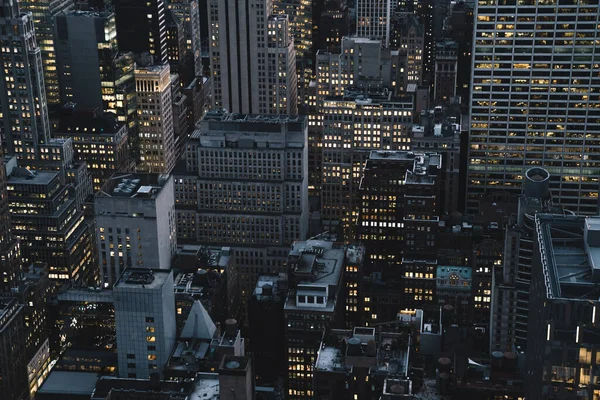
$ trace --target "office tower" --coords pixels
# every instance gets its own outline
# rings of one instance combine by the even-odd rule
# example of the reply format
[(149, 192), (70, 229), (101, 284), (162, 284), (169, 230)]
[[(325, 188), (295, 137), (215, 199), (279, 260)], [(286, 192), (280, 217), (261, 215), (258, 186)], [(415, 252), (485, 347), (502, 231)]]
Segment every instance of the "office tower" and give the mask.
[(550, 186), (555, 200), (573, 212), (593, 215), (597, 209), (597, 187), (600, 144), (594, 138), (600, 127), (600, 106), (595, 93), (600, 86), (600, 79), (595, 73), (599, 66), (593, 59), (594, 41), (599, 31), (596, 21), (600, 5), (585, 0), (580, 6), (559, 2), (541, 2), (534, 7), (519, 6), (497, 7), (495, 2), (477, 2), (476, 14), (471, 106), (471, 124), (467, 189), (467, 211), (476, 211), (478, 198), (499, 188), (516, 194), (520, 192), (521, 179), (527, 169), (536, 166), (544, 167), (551, 175)]
[(372, 151), (367, 159), (359, 189), (360, 209), (357, 226), (357, 238), (365, 245), (366, 257), (363, 270), (363, 296), (366, 321), (370, 323), (393, 320), (399, 308), (416, 308), (438, 301), (434, 297), (437, 262), (436, 255), (430, 250), (436, 247), (436, 236), (439, 218), (438, 214), (440, 182), (441, 158), (437, 153), (425, 153)]
[(345, 0), (329, 0), (324, 4), (324, 9), (318, 17), (317, 29), (313, 38), (313, 45), (315, 53), (319, 50), (341, 45), (342, 38), (349, 36), (350, 16), (350, 11)]
[(287, 295), (287, 277), (283, 274), (267, 274), (259, 276), (252, 296), (249, 301), (248, 309), (250, 352), (252, 353), (258, 385), (275, 385), (278, 379), (282, 377), (286, 367), (284, 337), (284, 305)]
[(286, 264), (287, 268), (289, 289), (284, 308), (285, 326), (285, 339), (287, 366), (286, 385), (288, 389), (288, 399), (313, 399), (313, 367), (317, 357), (324, 331), (330, 328), (334, 328), (342, 322), (343, 308), (342, 297), (343, 277), (345, 265), (345, 248), (329, 242), (313, 240), (295, 242), (290, 250)]
[[(117, 364), (117, 357), (114, 351), (116, 344), (116, 337), (114, 303), (112, 290), (102, 290), (77, 287), (59, 291), (56, 297), (56, 301), (49, 304), (51, 319), (51, 336), (50, 345), (53, 352), (65, 347), (68, 342), (70, 347), (59, 360), (55, 368), (67, 370), (76, 368), (85, 371), (100, 370), (105, 373), (114, 375)], [(78, 355), (83, 356), (77, 359)]]
[(25, 349), (25, 329), (23, 321), (23, 306), (19, 304), (15, 298), (0, 298), (0, 375), (2, 378), (0, 381), (0, 398), (8, 400), (20, 400), (24, 398), (29, 398)]
[(474, 4), (466, 1), (454, 1), (450, 3), (449, 13), (445, 22), (446, 37), (457, 43), (458, 66), (457, 79), (457, 95), (461, 97), (461, 103), (466, 106), (469, 102), (470, 96), (471, 73), (473, 32)]
[(273, 114), (296, 115), (298, 106), (296, 62), (296, 54), (287, 16), (273, 14), (272, 1), (255, 0), (247, 4), (239, 4), (230, 0), (209, 0), (210, 18), (210, 66), (213, 91), (213, 109), (224, 109), (229, 112), (247, 114)]
[(313, 76), (314, 42), (313, 44), (314, 28), (314, 18), (319, 12), (320, 6), (319, 2), (313, 2), (310, 0), (272, 0), (273, 14), (284, 15), (288, 16), (291, 33), (295, 55), (297, 77), (298, 97), (300, 102), (304, 102), (304, 95), (309, 84)]
[(535, 229), (534, 222), (536, 213), (564, 213), (561, 208), (553, 205), (553, 197), (548, 188), (552, 178), (544, 168), (531, 168), (525, 172), (525, 180), (522, 186), (523, 194), (519, 199), (517, 215), (512, 217), (512, 223), (507, 229), (502, 269), (497, 271), (493, 298), (491, 320), (491, 346), (492, 350), (506, 351), (515, 348), (519, 351), (525, 351), (527, 347), (527, 341), (529, 318), (528, 314), (532, 281), (532, 260), (535, 243)]
[(186, 95), (182, 92), (181, 74), (171, 74), (171, 91), (173, 123), (173, 127), (176, 155), (176, 161), (180, 158), (184, 144), (187, 140), (195, 125), (189, 126), (188, 115), (188, 103)]
[(359, 209), (360, 201), (358, 197), (359, 186), (365, 161), (372, 150), (410, 150), (410, 140), (409, 127), (412, 122), (412, 98), (393, 98), (390, 93), (364, 95), (360, 93), (348, 93), (343, 97), (331, 97), (325, 100), (323, 110), (322, 176), (321, 193), (322, 216), (324, 221), (339, 222), (346, 238), (354, 238), (355, 224)]
[(375, 39), (381, 40), (381, 46), (388, 47), (390, 43), (390, 34), (392, 7), (392, 2), (389, 0), (357, 0), (356, 14), (357, 18), (357, 27), (356, 34), (358, 37)]
[(435, 2), (440, 0), (424, 0), (419, 2), (415, 13), (420, 24), (421, 24), (423, 31), (423, 52), (422, 56), (423, 64), (423, 78), (425, 83), (431, 85), (431, 73), (433, 72), (435, 59), (435, 47), (436, 39), (434, 33), (434, 26), (436, 22), (434, 20), (434, 6)]
[(80, 107), (89, 109), (104, 108), (103, 95), (104, 87), (101, 83), (106, 70), (110, 69), (112, 62), (118, 51), (116, 26), (114, 14), (106, 12), (101, 13), (93, 12), (75, 11), (57, 15), (55, 29), (58, 78), (61, 89), (61, 103), (74, 102)]
[(74, 155), (73, 142), (70, 138), (66, 139), (58, 138), (52, 138), (47, 143), (40, 145), (40, 152), (39, 159), (31, 161), (25, 167), (35, 172), (42, 171), (58, 172), (60, 184), (69, 186), (69, 196), (75, 200), (75, 205), (78, 210), (82, 210), (86, 201), (93, 195), (93, 189), (92, 180), (85, 162), (75, 162)]
[(21, 270), (21, 251), (19, 242), (13, 237), (12, 224), (9, 201), (9, 194), (7, 188), (7, 181), (8, 183), (7, 173), (3, 157), (0, 160), (0, 275), (1, 273), (0, 288), (0, 292), (9, 292), (18, 285), (18, 281)]
[[(1, 28), (0, 43), (4, 54), (0, 71), (0, 103), (3, 122), (1, 126), (0, 135), (3, 146), (4, 154), (16, 155), (20, 159), (32, 160), (37, 157), (39, 144), (48, 140), (50, 130), (44, 83), (44, 74), (41, 54), (33, 24), (34, 18), (29, 14), (20, 14), (19, 5), (15, 0), (4, 0), (0, 5), (2, 12), (0, 19)], [(13, 104), (20, 104), (20, 110), (13, 109)]]
[(19, 286), (12, 292), (23, 306), (23, 313), (25, 329), (25, 348), (30, 396), (33, 398), (38, 388), (50, 371), (50, 349), (49, 345), (50, 325), (48, 310), (48, 303), (50, 295), (51, 283), (49, 279), (47, 266), (42, 263), (37, 263), (25, 268), (19, 279)]
[(196, 243), (231, 246), (241, 271), (242, 312), (241, 323), (246, 324), (247, 301), (252, 294), (259, 273), (282, 272), (282, 266), (291, 244), (297, 240), (305, 240), (308, 231), (307, 156), (306, 119), (302, 117), (240, 115), (213, 111), (206, 114), (188, 143), (186, 153), (187, 170), (184, 175), (175, 175), (175, 191), (177, 198), (177, 236)]
[(168, 61), (167, 46), (166, 15), (165, 1), (159, 0), (152, 0), (144, 2), (140, 2), (135, 0), (114, 0), (114, 12), (116, 17), (117, 39), (120, 51), (128, 52), (132, 52), (136, 54), (149, 53), (153, 58), (154, 64), (166, 64)]
[(455, 107), (443, 107), (439, 106), (429, 110), (424, 110), (415, 117), (420, 120), (412, 126), (411, 140), (412, 150), (416, 152), (423, 152), (436, 151), (442, 156), (443, 162), (441, 173), (441, 182), (442, 188), (439, 201), (439, 215), (451, 214), (457, 211), (461, 212), (464, 201), (464, 194), (461, 177), (465, 177), (462, 163), (466, 156), (461, 146), (462, 125), (463, 117)]
[(600, 221), (595, 217), (584, 218), (566, 214), (547, 214), (537, 213), (534, 222), (534, 233), (529, 318), (528, 344), (525, 356), (526, 378), (525, 394), (528, 399), (565, 398), (572, 396), (573, 391), (577, 391), (580, 399), (593, 399), (597, 392), (599, 359), (597, 355), (600, 347), (600, 330), (598, 326), (598, 260)]
[(184, 66), (184, 60), (186, 52), (186, 39), (184, 29), (184, 22), (170, 10), (167, 10), (166, 15), (166, 24), (167, 46), (168, 62), (172, 73), (182, 73)]
[(186, 97), (188, 118), (188, 126), (191, 130), (195, 129), (196, 123), (199, 122), (210, 105), (210, 82), (208, 77), (204, 76), (197, 76), (185, 87), (183, 89), (183, 93)]
[(396, 14), (392, 20), (391, 47), (398, 50), (401, 56), (406, 59), (406, 84), (415, 84), (419, 85), (424, 77), (423, 74), (425, 65), (426, 35), (423, 23), (413, 14)]
[(173, 0), (168, 2), (168, 7), (176, 17), (180, 19), (184, 23), (185, 43), (186, 52), (191, 53), (193, 58), (194, 72), (194, 76), (200, 76), (202, 72), (201, 45), (201, 40), (200, 31), (201, 27), (200, 14), (207, 14), (207, 7), (200, 8), (198, 0)]
[(118, 372), (120, 377), (147, 379), (154, 373), (161, 374), (176, 341), (175, 308), (172, 271), (166, 270), (155, 270), (144, 268), (130, 268), (123, 272), (113, 288), (118, 352)]
[(117, 117), (111, 113), (102, 113), (100, 109), (90, 110), (78, 110), (74, 107), (65, 107), (53, 137), (59, 139), (71, 139), (74, 153), (74, 160), (79, 163), (86, 163), (92, 176), (93, 189), (96, 193), (111, 175), (117, 172), (132, 170), (133, 164), (129, 151), (129, 137), (126, 125), (117, 121)]
[(105, 12), (95, 12), (76, 11), (59, 13), (56, 18), (55, 30), (58, 74), (61, 90), (61, 102), (63, 106), (67, 103), (75, 103), (79, 109), (97, 109), (115, 114), (119, 122), (126, 125), (133, 139), (137, 137), (137, 130), (135, 110), (134, 62), (132, 53), (119, 53), (118, 49), (115, 17), (113, 13)]
[(45, 93), (47, 100), (47, 104), (53, 106), (59, 106), (61, 101), (61, 89), (59, 83), (57, 65), (57, 54), (55, 46), (55, 17), (61, 13), (71, 11), (74, 7), (74, 0), (28, 0), (19, 3), (20, 12), (31, 13), (33, 17), (33, 27), (35, 31), (35, 37), (41, 51), (41, 58), (43, 62), (43, 81), (45, 85)]
[(33, 262), (42, 262), (48, 265), (50, 279), (57, 285), (65, 283), (77, 285), (93, 285), (97, 278), (97, 271), (92, 252), (92, 234), (81, 209), (77, 207), (76, 199), (70, 196), (70, 187), (63, 183), (59, 172), (51, 171), (33, 171), (17, 166), (16, 161), (13, 157), (6, 165), (8, 180), (8, 199), (12, 222), (13, 233), (20, 240), (23, 261), (27, 266)]
[(140, 162), (138, 167), (140, 171), (155, 173), (170, 173), (176, 162), (176, 153), (173, 122), (173, 109), (171, 91), (170, 69), (168, 65), (159, 65), (151, 67), (135, 68), (135, 74), (139, 136)]
[(450, 104), (451, 100), (456, 94), (458, 67), (457, 44), (452, 41), (445, 41), (436, 43), (436, 54), (434, 74), (434, 103), (436, 106), (442, 104)]
[(343, 319), (345, 327), (351, 327), (355, 324), (362, 324), (364, 320), (363, 284), (364, 272), (365, 247), (360, 244), (349, 244), (346, 250), (346, 263), (345, 267), (344, 278), (346, 285), (344, 296), (345, 302), (345, 310)]
[(97, 248), (100, 255), (99, 260), (101, 287), (112, 287), (125, 268), (152, 269), (170, 270), (171, 260), (176, 251), (175, 218), (173, 191), (173, 180), (169, 175), (120, 173), (112, 176), (95, 196), (95, 205)]

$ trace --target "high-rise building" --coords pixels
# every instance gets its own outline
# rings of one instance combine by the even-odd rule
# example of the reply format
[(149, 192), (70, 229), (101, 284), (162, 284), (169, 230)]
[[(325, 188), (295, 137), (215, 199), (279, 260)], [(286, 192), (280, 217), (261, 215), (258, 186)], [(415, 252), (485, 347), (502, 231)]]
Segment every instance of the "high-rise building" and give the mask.
[(50, 371), (50, 349), (49, 345), (50, 325), (48, 310), (48, 305), (51, 287), (51, 283), (49, 279), (47, 266), (42, 263), (37, 263), (25, 268), (19, 279), (19, 286), (12, 292), (23, 306), (23, 313), (25, 328), (25, 347), (30, 395), (32, 398), (43, 381)]
[(350, 12), (346, 0), (329, 0), (325, 2), (324, 8), (318, 18), (318, 22), (313, 41), (313, 46), (316, 52), (322, 49), (326, 49), (335, 46), (340, 46), (343, 38), (349, 35), (349, 28), (351, 23), (350, 18)]
[(406, 60), (406, 84), (414, 84), (419, 85), (424, 77), (424, 70), (426, 65), (424, 56), (427, 44), (426, 40), (427, 36), (423, 24), (415, 15), (409, 13), (395, 14), (392, 20), (391, 47), (397, 48), (399, 52)]
[(199, 2), (196, 0), (173, 0), (168, 2), (168, 7), (173, 13), (177, 17), (184, 23), (185, 41), (185, 45), (186, 51), (191, 53), (193, 57), (194, 71), (195, 76), (200, 76), (202, 72), (201, 45), (200, 26), (200, 14), (205, 14), (207, 11), (206, 7), (200, 9)]
[(213, 93), (213, 108), (224, 109), (229, 112), (247, 114), (273, 114), (296, 115), (298, 108), (296, 54), (287, 16), (274, 14), (271, 0), (253, 0), (249, 3), (240, 4), (232, 0), (209, 0), (210, 18), (210, 64)]
[(436, 247), (436, 236), (439, 219), (438, 215), (440, 180), (442, 160), (437, 153), (427, 153), (372, 151), (367, 159), (359, 189), (358, 239), (364, 244), (366, 253), (363, 271), (362, 289), (366, 322), (373, 323), (393, 320), (399, 308), (418, 308), (426, 304), (435, 304), (436, 276), (437, 261), (435, 253), (430, 252)]
[(167, 45), (166, 18), (166, 2), (162, 0), (152, 0), (144, 2), (140, 2), (135, 0), (114, 0), (114, 10), (116, 17), (117, 39), (120, 51), (128, 52), (132, 52), (136, 54), (149, 53), (153, 58), (154, 64), (164, 64), (168, 62)]
[[(0, 47), (2, 51), (2, 68), (0, 68), (0, 111), (3, 117), (0, 126), (0, 136), (5, 154), (15, 155), (20, 159), (31, 160), (36, 159), (39, 153), (39, 144), (48, 140), (50, 129), (44, 83), (44, 72), (41, 53), (34, 29), (34, 17), (30, 14), (22, 13), (16, 0), (3, 0), (0, 4), (2, 11), (0, 18)], [(18, 110), (13, 104), (19, 104)]]
[(63, 12), (67, 12), (73, 9), (75, 4), (74, 0), (28, 0), (19, 2), (19, 6), (22, 12), (32, 13), (36, 39), (41, 51), (41, 56), (43, 63), (43, 81), (45, 85), (45, 92), (48, 105), (59, 106), (61, 99), (61, 88), (59, 84), (57, 65), (57, 52), (55, 46), (55, 17)]
[(435, 65), (434, 74), (434, 105), (450, 104), (451, 99), (455, 96), (456, 92), (457, 82), (458, 67), (457, 44), (452, 41), (445, 41), (436, 43)]
[(581, 399), (591, 400), (598, 394), (598, 371), (600, 367), (600, 328), (598, 324), (598, 294), (600, 235), (600, 220), (596, 217), (585, 218), (567, 214), (550, 214), (538, 213), (533, 220), (534, 227), (533, 250), (531, 264), (531, 291), (529, 295), (528, 344), (525, 356), (526, 377), (525, 394), (527, 399), (536, 400), (566, 398), (576, 391)]
[(241, 115), (213, 111), (206, 114), (188, 143), (186, 151), (187, 170), (184, 175), (175, 175), (175, 184), (178, 238), (198, 243), (231, 246), (241, 272), (242, 312), (241, 323), (246, 325), (247, 300), (252, 295), (258, 275), (262, 273), (283, 272), (282, 268), (290, 246), (295, 240), (304, 240), (308, 232), (308, 207), (306, 118), (297, 117)]
[(259, 276), (252, 296), (249, 301), (248, 308), (250, 351), (252, 352), (257, 383), (263, 385), (275, 385), (284, 374), (286, 364), (284, 340), (284, 305), (287, 295), (287, 276), (283, 274), (267, 274)]
[(61, 90), (61, 105), (72, 101), (82, 108), (103, 108), (103, 93), (104, 87), (101, 83), (104, 71), (111, 68), (112, 61), (117, 52), (117, 39), (116, 26), (114, 14), (106, 12), (91, 12), (76, 11), (67, 13), (61, 13), (56, 18), (55, 30), (58, 78)]
[(166, 15), (167, 48), (168, 60), (170, 67), (171, 73), (182, 73), (184, 68), (184, 60), (186, 53), (186, 40), (184, 27), (184, 23), (179, 16), (175, 15), (171, 10), (167, 10)]
[(9, 201), (9, 193), (7, 189), (7, 185), (8, 179), (3, 157), (0, 160), (0, 291), (4, 292), (8, 292), (17, 287), (19, 278), (21, 271), (21, 261), (20, 244), (13, 235), (12, 228), (12, 224)]
[(94, 192), (98, 191), (106, 181), (113, 173), (129, 171), (133, 169), (132, 160), (129, 152), (128, 131), (124, 124), (117, 122), (117, 117), (111, 113), (101, 113), (99, 109), (91, 111), (78, 110), (73, 107), (65, 107), (53, 137), (60, 139), (72, 139), (74, 154), (74, 160), (79, 163), (86, 163), (92, 176)]
[(441, 182), (442, 188), (439, 201), (439, 215), (464, 211), (461, 207), (464, 203), (464, 187), (462, 186), (464, 174), (462, 163), (465, 157), (464, 150), (461, 146), (461, 138), (464, 133), (462, 123), (463, 117), (455, 108), (438, 106), (431, 110), (424, 110), (416, 117), (420, 120), (412, 126), (411, 147), (413, 151), (423, 153), (434, 151), (440, 154), (443, 160), (441, 175)]
[(115, 311), (118, 357), (118, 371), (120, 377), (147, 379), (154, 373), (162, 373), (175, 344), (176, 336), (175, 309), (173, 275), (172, 271), (131, 268), (122, 273), (115, 285), (113, 291)]
[(96, 195), (95, 200), (97, 250), (100, 255), (99, 260), (101, 287), (111, 287), (126, 268), (169, 270), (176, 250), (175, 217), (173, 190), (173, 178), (168, 175), (120, 173), (111, 177)]
[(20, 400), (29, 398), (25, 348), (25, 329), (23, 321), (23, 306), (18, 303), (16, 299), (12, 298), (0, 298), (0, 375), (2, 378), (0, 381), (0, 398), (8, 400)]
[(490, 341), (492, 351), (511, 351), (515, 349), (520, 352), (526, 351), (528, 338), (530, 296), (532, 281), (532, 260), (535, 243), (535, 214), (540, 213), (555, 213), (562, 214), (563, 210), (552, 203), (552, 195), (548, 188), (551, 180), (550, 174), (544, 169), (536, 167), (526, 171), (524, 181), (522, 185), (523, 195), (519, 198), (517, 215), (513, 216), (511, 223), (506, 230), (504, 254), (502, 268), (496, 271), (493, 292)]
[(392, 0), (357, 0), (356, 14), (357, 20), (357, 28), (356, 33), (358, 37), (376, 39), (380, 40), (382, 46), (388, 47), (390, 43), (390, 35), (392, 8)]
[(347, 93), (345, 97), (332, 97), (325, 99), (323, 111), (322, 173), (321, 194), (322, 216), (325, 221), (336, 221), (341, 223), (345, 237), (353, 239), (355, 224), (360, 206), (358, 194), (364, 163), (372, 150), (407, 150), (411, 149), (409, 127), (412, 121), (412, 97), (393, 98), (390, 93), (365, 95), (359, 93)]
[(304, 101), (304, 95), (313, 75), (313, 53), (314, 45), (313, 41), (314, 29), (314, 14), (320, 6), (319, 2), (314, 2), (310, 0), (268, 0), (273, 2), (273, 14), (288, 15), (291, 34), (293, 41), (293, 47), (295, 51), (297, 79), (299, 101)]
[(339, 327), (343, 319), (343, 297), (345, 258), (345, 248), (326, 241), (309, 240), (294, 243), (287, 259), (288, 284), (289, 292), (284, 306), (285, 328), (285, 338), (287, 369), (286, 381), (288, 390), (287, 399), (313, 399), (313, 368), (317, 357), (325, 329)]
[(139, 129), (139, 139), (140, 163), (138, 167), (140, 171), (155, 173), (169, 173), (173, 168), (176, 162), (176, 150), (175, 145), (170, 73), (169, 64), (135, 69), (135, 78), (137, 98), (137, 109)]
[(13, 233), (20, 239), (23, 262), (27, 265), (33, 262), (45, 262), (48, 266), (50, 279), (58, 284), (65, 283), (80, 285), (93, 285), (97, 278), (97, 269), (93, 258), (92, 245), (92, 234), (81, 210), (70, 193), (70, 189), (65, 183), (61, 183), (61, 173), (52, 171), (34, 171), (18, 167), (13, 157), (6, 165), (8, 180), (8, 199), (12, 222)]
[(554, 199), (573, 212), (589, 214), (596, 213), (600, 159), (600, 142), (595, 138), (600, 130), (600, 98), (595, 94), (600, 88), (600, 77), (595, 73), (600, 66), (593, 56), (595, 40), (600, 31), (597, 21), (600, 5), (593, 1), (567, 2), (545, 1), (529, 7), (523, 4), (499, 7), (496, 1), (478, 1), (476, 7), (471, 106), (471, 124), (467, 189), (467, 211), (477, 211), (478, 200), (482, 195), (500, 189), (519, 195), (523, 175), (528, 168), (538, 166), (545, 168), (551, 175), (550, 185)]
[(466, 1), (453, 1), (450, 3), (448, 15), (445, 22), (446, 37), (457, 43), (457, 62), (458, 66), (457, 79), (457, 95), (461, 97), (461, 104), (466, 106), (469, 102), (470, 94), (469, 90), (471, 82), (471, 68), (472, 52), (474, 3)]

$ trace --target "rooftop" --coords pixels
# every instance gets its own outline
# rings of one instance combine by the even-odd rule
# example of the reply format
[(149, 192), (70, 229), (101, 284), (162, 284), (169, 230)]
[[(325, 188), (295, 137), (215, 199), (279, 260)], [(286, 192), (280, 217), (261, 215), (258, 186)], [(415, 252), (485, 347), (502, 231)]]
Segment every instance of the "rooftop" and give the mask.
[[(422, 184), (433, 184), (442, 167), (442, 156), (437, 153), (419, 153), (403, 151), (385, 151), (375, 150), (370, 153), (369, 158), (366, 163), (365, 170), (375, 167), (372, 161), (379, 161), (383, 160), (392, 162), (396, 161), (406, 163), (405, 183)], [(380, 167), (378, 162), (377, 167)]]
[(135, 268), (127, 268), (122, 274), (114, 285), (114, 290), (123, 289), (135, 288), (154, 289), (159, 288), (164, 285), (171, 273), (170, 270)]
[(94, 134), (109, 135), (113, 135), (122, 129), (124, 125), (118, 122), (115, 114), (107, 112), (99, 115), (94, 115), (94, 113), (86, 111), (74, 111), (72, 114), (66, 114), (61, 116), (55, 134), (60, 136), (65, 135), (71, 136), (76, 135), (90, 135)]
[(195, 381), (195, 385), (187, 400), (218, 400), (220, 396), (219, 395), (219, 381), (218, 374), (214, 373), (200, 373), (196, 375)]
[(43, 185), (47, 185), (59, 176), (59, 172), (41, 171), (34, 171), (24, 168), (17, 167), (13, 168), (9, 175), (8, 182), (10, 184)]
[(98, 373), (88, 372), (62, 371), (51, 371), (47, 378), (39, 389), (37, 393), (41, 395), (82, 395), (91, 396), (94, 391), (98, 377)]
[(277, 125), (289, 123), (299, 123), (297, 122), (306, 123), (306, 116), (294, 116), (276, 115), (254, 114), (247, 114), (229, 113), (223, 110), (213, 110), (206, 113), (202, 121), (209, 121), (228, 122), (233, 124), (238, 123), (252, 123), (275, 124)]
[(538, 239), (541, 262), (546, 284), (546, 291), (548, 299), (566, 298), (577, 301), (598, 300), (600, 296), (599, 276), (600, 252), (600, 217), (580, 217), (569, 215), (545, 214), (536, 214), (536, 230)]
[(170, 175), (142, 173), (116, 173), (108, 179), (102, 188), (97, 194), (98, 197), (126, 197), (140, 199), (155, 199), (159, 194), (170, 178)]

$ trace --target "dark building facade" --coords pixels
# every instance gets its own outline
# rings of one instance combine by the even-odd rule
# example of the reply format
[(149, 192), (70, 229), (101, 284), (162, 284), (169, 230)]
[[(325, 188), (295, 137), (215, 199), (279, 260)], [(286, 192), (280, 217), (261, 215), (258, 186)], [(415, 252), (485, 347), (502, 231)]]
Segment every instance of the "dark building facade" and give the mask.
[(23, 321), (23, 306), (18, 303), (16, 299), (10, 298), (0, 298), (0, 398), (8, 400), (21, 400), (28, 397), (28, 389), (25, 348), (25, 327)]
[(131, 52), (138, 54), (149, 52), (153, 57), (155, 64), (164, 64), (168, 62), (167, 40), (166, 17), (166, 6), (164, 1), (158, 0), (152, 0), (145, 2), (141, 2), (134, 0), (114, 0), (114, 10), (116, 18), (117, 38), (118, 44), (120, 51)]

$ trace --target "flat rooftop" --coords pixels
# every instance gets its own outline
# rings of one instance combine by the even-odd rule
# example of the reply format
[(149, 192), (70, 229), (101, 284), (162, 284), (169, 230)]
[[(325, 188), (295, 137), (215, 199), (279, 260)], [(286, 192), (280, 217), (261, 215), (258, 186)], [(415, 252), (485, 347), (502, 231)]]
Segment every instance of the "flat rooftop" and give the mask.
[(570, 215), (546, 214), (536, 214), (536, 229), (539, 242), (543, 273), (545, 277), (547, 297), (550, 299), (565, 298), (584, 301), (590, 300), (597, 301), (600, 297), (600, 288), (593, 265), (600, 261), (600, 249), (594, 241), (586, 239), (586, 225), (589, 221), (593, 224), (599, 223), (596, 217), (587, 218)]
[(98, 197), (112, 197), (148, 199), (155, 199), (159, 194), (167, 182), (172, 179), (169, 175), (144, 173), (117, 173), (110, 177), (99, 192), (95, 195)]
[(72, 395), (91, 396), (93, 393), (99, 377), (97, 373), (91, 372), (59, 371), (51, 371), (47, 378), (39, 389), (37, 393), (41, 395)]
[(172, 272), (168, 270), (135, 268), (129, 268), (124, 271), (114, 286), (114, 290), (132, 288), (136, 288), (155, 289), (163, 286)]
[(220, 398), (219, 394), (220, 390), (218, 374), (216, 373), (198, 373), (195, 378), (195, 385), (187, 400), (217, 400)]
[(10, 174), (8, 181), (9, 184), (36, 185), (47, 185), (54, 179), (58, 176), (58, 172), (44, 171), (35, 171), (29, 170), (25, 168), (14, 168)]

